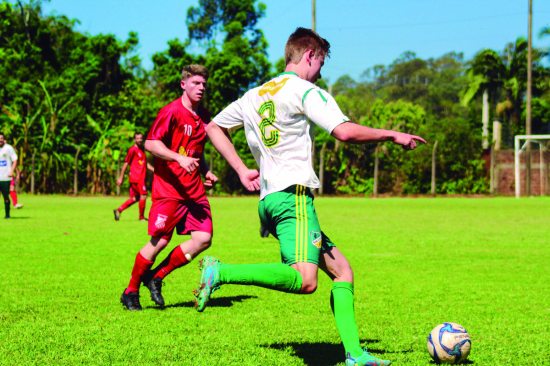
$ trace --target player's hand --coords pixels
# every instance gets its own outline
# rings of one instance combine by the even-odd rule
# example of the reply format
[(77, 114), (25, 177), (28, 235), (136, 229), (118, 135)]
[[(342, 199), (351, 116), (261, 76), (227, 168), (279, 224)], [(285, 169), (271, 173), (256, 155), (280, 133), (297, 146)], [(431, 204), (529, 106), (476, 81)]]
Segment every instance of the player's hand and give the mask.
[(215, 175), (210, 171), (208, 171), (205, 175), (205, 181), (204, 183), (205, 187), (210, 188), (218, 181), (218, 177)]
[(404, 133), (397, 133), (395, 134), (393, 142), (402, 146), (403, 149), (407, 150), (411, 150), (415, 149), (418, 145), (418, 143), (422, 143), (425, 144), (426, 142), (422, 137), (414, 135), (412, 135)]
[(199, 166), (199, 159), (185, 156), (180, 156), (178, 160), (179, 165), (186, 171), (189, 173), (191, 173), (196, 170)]
[(116, 182), (117, 186), (120, 186), (122, 183), (123, 179), (122, 178), (118, 178)]
[(255, 169), (247, 169), (240, 173), (239, 172), (239, 177), (241, 182), (246, 189), (251, 192), (260, 190), (260, 176), (259, 172)]

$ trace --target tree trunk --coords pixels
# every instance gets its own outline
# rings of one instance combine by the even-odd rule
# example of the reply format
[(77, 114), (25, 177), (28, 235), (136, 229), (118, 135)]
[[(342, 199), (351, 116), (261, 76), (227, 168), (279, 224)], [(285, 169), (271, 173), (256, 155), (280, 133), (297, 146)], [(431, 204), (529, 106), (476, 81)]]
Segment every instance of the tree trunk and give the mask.
[(35, 194), (35, 157), (36, 151), (37, 150), (33, 151), (31, 161), (31, 194)]
[(482, 122), (482, 146), (483, 150), (487, 150), (489, 147), (489, 132), (488, 128), (489, 120), (489, 98), (488, 91), (486, 88), (483, 93), (483, 99)]
[(379, 151), (380, 145), (378, 144), (375, 149), (375, 153), (374, 151), (375, 156), (374, 173), (373, 192), (373, 197), (377, 197), (378, 195), (378, 186), (379, 166)]
[[(117, 158), (116, 175), (117, 179), (116, 177), (117, 180), (120, 175), (120, 155), (118, 155)], [(117, 196), (121, 195), (120, 194), (120, 185), (116, 184), (116, 189), (115, 191)], [(147, 166), (147, 158), (145, 162), (146, 166)], [(146, 169), (147, 172), (147, 167)]]
[(78, 195), (78, 159), (80, 151), (80, 147), (78, 147), (76, 151), (74, 165), (73, 185), (73, 195)]
[(434, 196), (436, 195), (436, 152), (438, 141), (435, 141), (432, 151), (432, 160), (431, 181), (431, 195)]

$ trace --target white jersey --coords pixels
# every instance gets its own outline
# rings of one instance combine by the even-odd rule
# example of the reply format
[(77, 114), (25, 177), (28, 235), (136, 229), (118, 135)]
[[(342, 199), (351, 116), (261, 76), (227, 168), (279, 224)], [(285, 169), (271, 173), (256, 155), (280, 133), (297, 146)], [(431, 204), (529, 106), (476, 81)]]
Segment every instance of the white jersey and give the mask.
[(281, 191), (292, 185), (297, 184), (313, 188), (319, 188), (319, 181), (312, 167), (312, 143), (308, 119), (330, 133), (340, 124), (349, 120), (341, 111), (333, 97), (323, 90), (292, 72), (285, 72), (263, 85), (250, 90), (242, 97), (228, 106), (214, 118), (213, 122), (223, 128), (234, 129), (243, 126), (248, 144), (260, 170), (261, 187), (260, 199), (273, 192)]
[(0, 181), (11, 181), (12, 177), (8, 176), (11, 170), (12, 165), (15, 160), (16, 162), (18, 158), (16, 153), (12, 146), (8, 144), (4, 144), (0, 150)]

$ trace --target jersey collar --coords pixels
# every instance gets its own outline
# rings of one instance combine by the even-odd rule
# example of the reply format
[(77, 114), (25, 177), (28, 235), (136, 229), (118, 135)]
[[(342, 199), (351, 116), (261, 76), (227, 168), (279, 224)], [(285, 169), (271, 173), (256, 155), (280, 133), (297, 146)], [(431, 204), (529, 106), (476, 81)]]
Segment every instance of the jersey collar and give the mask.
[(287, 71), (283, 72), (276, 76), (289, 75), (293, 75), (299, 77), (297, 73), (292, 71)]

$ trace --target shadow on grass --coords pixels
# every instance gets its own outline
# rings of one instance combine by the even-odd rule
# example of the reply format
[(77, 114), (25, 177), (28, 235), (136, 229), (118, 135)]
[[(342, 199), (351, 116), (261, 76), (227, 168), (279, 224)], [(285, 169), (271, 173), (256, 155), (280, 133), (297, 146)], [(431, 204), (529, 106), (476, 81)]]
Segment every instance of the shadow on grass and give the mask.
[[(468, 359), (465, 360), (459, 363), (461, 365), (469, 364), (470, 365), (474, 364), (474, 362)], [(431, 359), (430, 364), (433, 365), (438, 364), (434, 361), (432, 360)]]
[(25, 219), (29, 219), (32, 217), (28, 216), (10, 216), (10, 218), (4, 220), (10, 221), (8, 220), (11, 220)]
[[(209, 300), (207, 307), (231, 307), (235, 303), (239, 303), (249, 299), (254, 299), (258, 296), (240, 295), (236, 296), (213, 298)], [(149, 308), (161, 310), (165, 308), (178, 308), (182, 307), (187, 308), (193, 308), (195, 305), (194, 301), (188, 301), (167, 305), (164, 308), (153, 306)]]
[[(345, 361), (345, 351), (343, 345), (323, 342), (313, 343), (279, 343), (268, 345), (262, 345), (262, 347), (283, 350), (289, 347), (292, 347), (295, 355), (299, 357), (303, 360), (305, 365), (316, 366), (332, 366)], [(386, 354), (386, 350), (376, 349), (369, 346), (369, 345), (380, 342), (378, 340), (368, 339), (363, 339), (361, 343), (363, 344), (367, 344), (369, 353), (376, 355), (377, 354)], [(391, 352), (392, 353), (405, 353), (412, 352), (412, 350), (403, 350), (405, 351)]]

